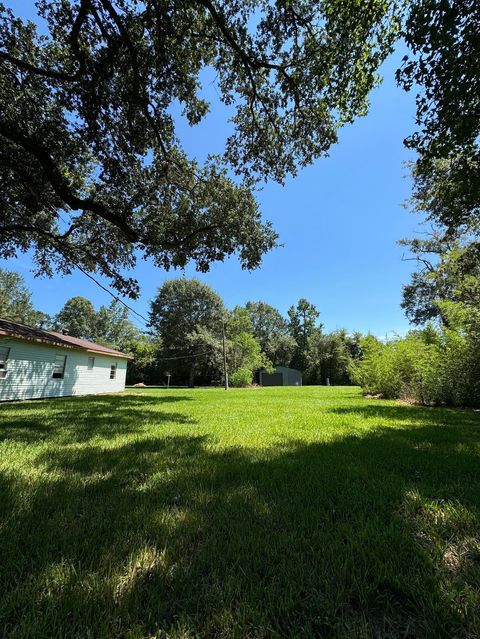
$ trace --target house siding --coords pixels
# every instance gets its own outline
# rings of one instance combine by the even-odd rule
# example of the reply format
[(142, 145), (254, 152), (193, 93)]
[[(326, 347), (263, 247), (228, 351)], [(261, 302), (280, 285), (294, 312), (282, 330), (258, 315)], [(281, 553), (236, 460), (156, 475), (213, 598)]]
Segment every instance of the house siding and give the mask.
[[(82, 395), (124, 391), (125, 386), (127, 360), (119, 357), (60, 347), (39, 344), (7, 337), (0, 337), (0, 345), (10, 348), (7, 366), (7, 376), (0, 380), (0, 401)], [(63, 379), (53, 379), (52, 374), (56, 355), (67, 356)], [(110, 380), (110, 368), (113, 363), (117, 363), (116, 378)], [(95, 357), (94, 369), (88, 370), (88, 357)]]

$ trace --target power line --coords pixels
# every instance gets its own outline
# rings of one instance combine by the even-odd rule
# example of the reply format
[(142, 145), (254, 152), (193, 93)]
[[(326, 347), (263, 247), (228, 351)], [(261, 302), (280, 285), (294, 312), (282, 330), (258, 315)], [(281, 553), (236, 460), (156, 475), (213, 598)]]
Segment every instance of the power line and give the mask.
[[(114, 294), (111, 290), (99, 282), (98, 280), (85, 270), (76, 262), (70, 257), (63, 255), (63, 257), (69, 261), (77, 268), (87, 277), (93, 281), (99, 287), (110, 295), (113, 299), (117, 301), (125, 307), (130, 312), (141, 318), (145, 322), (144, 327), (146, 330), (148, 327), (149, 321), (148, 319), (125, 302), (118, 296)], [(64, 224), (68, 224), (56, 210), (55, 212), (59, 217)], [(58, 249), (52, 241), (53, 246), (58, 250)]]
[(164, 361), (182, 359), (199, 357), (208, 354), (208, 351), (205, 351), (205, 352), (188, 355), (183, 355), (172, 357), (166, 357), (156, 358), (157, 361)]
[(86, 271), (78, 264), (70, 258), (66, 258), (80, 270), (80, 271), (90, 279), (98, 286), (110, 295), (113, 299), (117, 301), (125, 307), (129, 312), (133, 313), (137, 316), (144, 320), (144, 327), (148, 329), (148, 324), (149, 320), (144, 316), (130, 306), (119, 297), (110, 291), (107, 287), (102, 284), (94, 277)]
[[(149, 327), (149, 320), (144, 316), (122, 300), (119, 296), (114, 294), (109, 288), (105, 286), (89, 273), (74, 260), (70, 257), (63, 255), (64, 258), (71, 263), (81, 272), (103, 290), (107, 293), (115, 300), (124, 306), (127, 310), (140, 318), (145, 322), (143, 326), (147, 330)], [(203, 356), (208, 354), (208, 350), (203, 352), (186, 355), (181, 355), (177, 356), (156, 358), (157, 361), (171, 361), (181, 359), (189, 359)], [(228, 379), (226, 371), (225, 336), (223, 322), (222, 324), (223, 344), (225, 372), (226, 378), (226, 388), (228, 388)], [(64, 224), (67, 224), (58, 212), (56, 212)], [(54, 244), (51, 244), (56, 248)]]

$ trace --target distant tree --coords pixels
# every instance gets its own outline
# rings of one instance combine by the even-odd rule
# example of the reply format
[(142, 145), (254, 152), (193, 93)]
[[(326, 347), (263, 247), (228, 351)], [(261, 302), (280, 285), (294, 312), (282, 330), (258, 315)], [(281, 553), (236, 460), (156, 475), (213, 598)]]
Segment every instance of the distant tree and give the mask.
[(141, 382), (148, 384), (158, 381), (157, 368), (157, 360), (161, 355), (161, 340), (152, 338), (150, 335), (140, 334), (122, 345), (122, 351), (133, 356), (133, 360), (129, 361), (127, 368), (127, 384), (133, 384)]
[(69, 335), (83, 339), (94, 341), (119, 350), (125, 350), (130, 343), (140, 337), (141, 333), (128, 318), (128, 309), (113, 299), (108, 307), (102, 305), (97, 312), (90, 300), (80, 296), (75, 296), (66, 302), (55, 318), (55, 329), (60, 330), (67, 330)]
[(95, 321), (95, 340), (120, 350), (126, 350), (130, 344), (140, 337), (141, 331), (130, 321), (128, 309), (116, 300), (113, 300), (108, 307), (102, 305), (96, 314)]
[(348, 385), (350, 381), (349, 367), (352, 360), (352, 352), (355, 352), (356, 338), (349, 336), (344, 330), (340, 330), (325, 334), (320, 330), (316, 329), (310, 338), (308, 352), (308, 365), (305, 378), (307, 383), (322, 384), (330, 383), (332, 385)]
[(296, 348), (292, 360), (292, 365), (297, 368), (303, 371), (307, 369), (308, 365), (308, 357), (309, 343), (312, 336), (316, 330), (322, 330), (322, 325), (317, 326), (317, 320), (320, 314), (317, 310), (315, 306), (302, 297), (298, 302), (296, 306), (291, 306), (288, 312), (289, 320), (289, 329), (290, 333), (296, 342)]
[(357, 360), (361, 358), (363, 354), (361, 343), (362, 343), (363, 337), (362, 332), (356, 331), (352, 334), (347, 333), (344, 329), (340, 329), (339, 333), (342, 335), (345, 343), (345, 347), (349, 357), (352, 360)]
[(183, 277), (167, 281), (160, 287), (156, 296), (152, 301), (149, 316), (151, 330), (162, 339), (164, 356), (172, 358), (172, 366), (175, 366), (180, 376), (185, 375), (191, 387), (194, 383), (205, 362), (204, 350), (210, 352), (213, 340), (219, 339), (225, 314), (225, 310), (221, 297), (208, 286), (197, 279), (187, 279)]
[(57, 330), (66, 330), (71, 336), (92, 341), (96, 339), (97, 333), (97, 314), (93, 305), (89, 300), (81, 296), (76, 296), (69, 299), (55, 317), (54, 325)]
[(219, 331), (214, 329), (210, 329), (204, 326), (198, 325), (193, 331), (187, 334), (186, 339), (186, 343), (189, 349), (195, 355), (189, 360), (187, 360), (189, 367), (189, 386), (193, 386), (195, 378), (201, 376), (203, 380), (209, 383), (214, 382), (219, 382), (223, 374), (223, 343)]
[(5, 319), (9, 319), (13, 321), (41, 328), (47, 328), (51, 320), (48, 315), (34, 308), (31, 298), (31, 294), (26, 285), (23, 277), (18, 273), (0, 268), (0, 318)]
[(278, 310), (264, 302), (261, 301), (257, 302), (247, 302), (245, 307), (249, 314), (253, 328), (253, 333), (258, 340), (262, 350), (273, 365), (283, 365), (288, 366), (295, 350), (296, 346), (296, 341), (289, 333), (289, 328), (287, 320), (280, 314)]
[(238, 306), (229, 315), (227, 326), (228, 346), (228, 364), (230, 379), (233, 385), (244, 386), (252, 383), (255, 371), (264, 368), (271, 369), (271, 363), (262, 351), (260, 343), (253, 333), (253, 326), (248, 310)]

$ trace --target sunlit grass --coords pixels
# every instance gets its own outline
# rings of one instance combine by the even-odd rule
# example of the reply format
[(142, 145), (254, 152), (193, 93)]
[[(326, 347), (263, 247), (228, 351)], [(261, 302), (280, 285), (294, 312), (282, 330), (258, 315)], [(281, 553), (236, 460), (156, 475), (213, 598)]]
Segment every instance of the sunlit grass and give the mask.
[(362, 398), (357, 389), (304, 387), (242, 390), (131, 390), (122, 395), (5, 404), (0, 407), (0, 637), (66, 638), (321, 637), (423, 637), (480, 637), (480, 414), (472, 411), (430, 409)]

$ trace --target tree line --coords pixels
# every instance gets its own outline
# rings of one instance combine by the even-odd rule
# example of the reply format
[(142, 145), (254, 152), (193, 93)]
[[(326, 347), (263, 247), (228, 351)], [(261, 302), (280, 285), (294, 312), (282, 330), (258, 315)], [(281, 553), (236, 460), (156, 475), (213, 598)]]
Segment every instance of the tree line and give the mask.
[(165, 281), (150, 304), (148, 328), (141, 330), (131, 322), (127, 308), (115, 301), (96, 310), (90, 301), (80, 296), (73, 297), (52, 317), (35, 309), (21, 275), (0, 268), (0, 317), (47, 329), (68, 331), (69, 335), (94, 341), (133, 355), (134, 359), (129, 365), (127, 383), (165, 384), (168, 373), (175, 385), (221, 384), (223, 374), (223, 338), (225, 334), (227, 360), (230, 383), (235, 386), (246, 386), (253, 383), (259, 370), (271, 371), (281, 365), (301, 369), (305, 384), (351, 384), (350, 363), (361, 356), (361, 334), (350, 335), (343, 329), (325, 333), (319, 319), (319, 312), (314, 304), (303, 298), (291, 306), (286, 317), (265, 301), (250, 301), (231, 310), (227, 309), (221, 297), (207, 285), (197, 279), (178, 278)]
[(480, 279), (477, 274), (457, 273), (461, 252), (444, 259), (436, 269), (444, 274), (441, 278), (444, 294), (431, 297), (429, 288), (423, 289), (423, 298), (417, 290), (417, 306), (429, 313), (431, 320), (412, 330), (404, 337), (382, 340), (372, 335), (349, 334), (343, 329), (325, 333), (315, 305), (303, 298), (291, 306), (286, 317), (265, 301), (252, 301), (228, 311), (220, 295), (198, 279), (179, 278), (165, 281), (150, 304), (148, 329), (142, 331), (130, 321), (127, 308), (115, 301), (96, 310), (90, 301), (80, 296), (72, 297), (53, 318), (33, 307), (30, 294), (20, 274), (0, 269), (0, 317), (48, 329), (65, 330), (72, 336), (92, 340), (130, 354), (135, 359), (129, 364), (127, 382), (164, 385), (169, 374), (173, 385), (221, 384), (223, 372), (223, 338), (225, 334), (227, 362), (231, 385), (247, 386), (255, 382), (258, 370), (272, 371), (276, 366), (290, 366), (302, 371), (304, 384), (360, 385), (366, 393), (387, 398), (402, 398), (429, 405), (480, 406)]

